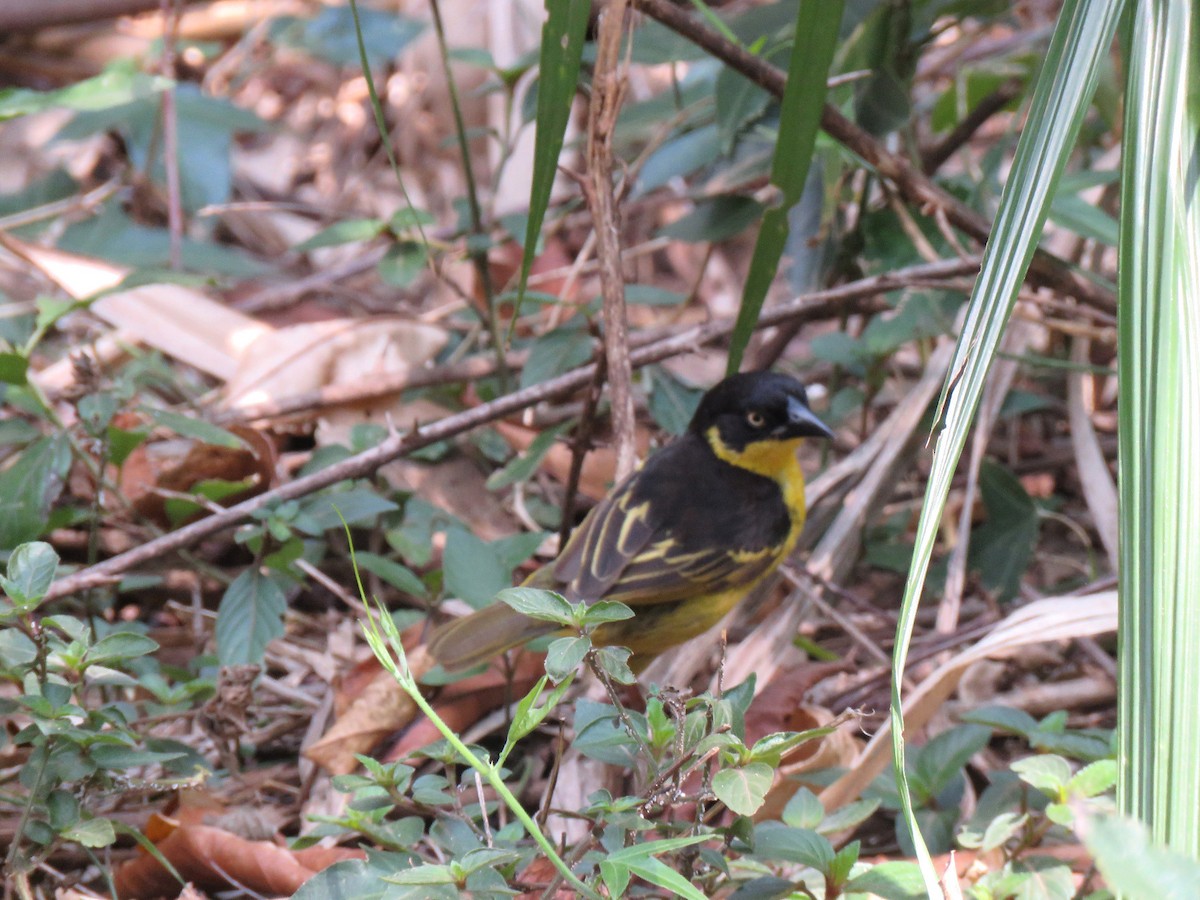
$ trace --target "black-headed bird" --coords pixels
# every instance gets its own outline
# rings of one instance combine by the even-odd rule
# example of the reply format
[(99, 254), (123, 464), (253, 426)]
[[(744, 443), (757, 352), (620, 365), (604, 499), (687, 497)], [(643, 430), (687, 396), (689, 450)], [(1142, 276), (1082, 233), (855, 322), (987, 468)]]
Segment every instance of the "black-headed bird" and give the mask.
[[(726, 378), (704, 394), (685, 433), (656, 453), (587, 514), (556, 559), (529, 576), (524, 585), (558, 592), (571, 602), (609, 600), (625, 603), (636, 614), (631, 618), (602, 625), (591, 635), (597, 646), (625, 646), (634, 652), (631, 663), (637, 671), (661, 652), (706, 631), (775, 570), (792, 552), (806, 518), (805, 481), (796, 453), (803, 438), (832, 438), (834, 433), (811, 412), (803, 384), (786, 374), (750, 371)], [(439, 627), (430, 638), (429, 651), (448, 671), (473, 667), (531, 639), (560, 630), (560, 625), (527, 617), (500, 601)]]

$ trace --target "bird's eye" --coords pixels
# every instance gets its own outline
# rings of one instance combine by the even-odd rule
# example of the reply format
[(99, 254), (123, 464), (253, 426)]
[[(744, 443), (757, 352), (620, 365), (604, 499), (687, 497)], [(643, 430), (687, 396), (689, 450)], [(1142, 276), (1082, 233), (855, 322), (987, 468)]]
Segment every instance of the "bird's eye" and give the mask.
[(760, 428), (765, 424), (765, 420), (762, 414), (757, 411), (749, 411), (746, 416), (746, 420), (753, 428)]

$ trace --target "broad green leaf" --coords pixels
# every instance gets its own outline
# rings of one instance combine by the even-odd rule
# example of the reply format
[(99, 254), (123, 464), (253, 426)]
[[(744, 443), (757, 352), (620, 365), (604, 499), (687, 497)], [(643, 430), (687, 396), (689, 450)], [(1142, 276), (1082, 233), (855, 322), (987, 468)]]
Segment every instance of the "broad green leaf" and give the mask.
[(1145, 825), (1127, 819), (1113, 817), (1092, 821), (1082, 837), (1110, 889), (1130, 898), (1153, 898), (1157, 900), (1190, 900), (1195, 897), (1196, 886), (1200, 884), (1200, 861), (1152, 843)]
[(262, 575), (254, 566), (241, 573), (227, 588), (219, 606), (215, 628), (218, 655), (222, 665), (248, 664), (261, 662), (267, 644), (284, 633), (283, 617), (286, 610), (286, 598), (279, 575)]
[(59, 434), (54, 436), (37, 440), (21, 451), (19, 458), (0, 473), (0, 495), (3, 499), (3, 513), (0, 517), (0, 549), (14, 548), (18, 545), (40, 537), (48, 522), (52, 505), (62, 491), (71, 460), (71, 451), (66, 435)]
[(444, 579), (447, 592), (478, 608), (485, 606), (500, 592), (508, 588), (511, 582), (511, 570), (498, 556), (494, 549), (473, 534), (461, 528), (454, 527), (447, 530), (443, 562)]
[(110, 662), (116, 660), (129, 660), (152, 653), (159, 649), (159, 644), (150, 638), (143, 635), (130, 632), (115, 632), (102, 638), (89, 648), (85, 658), (88, 663)]
[(172, 83), (168, 78), (138, 72), (132, 59), (122, 59), (109, 66), (103, 73), (58, 90), (42, 92), (20, 88), (6, 88), (0, 91), (0, 121), (32, 113), (51, 109), (96, 110), (124, 105), (139, 99), (153, 96), (169, 87)]
[(800, 198), (806, 181), (825, 100), (826, 80), (836, 47), (843, 6), (842, 0), (801, 0), (797, 14), (794, 40), (788, 67), (788, 77), (781, 103), (779, 132), (772, 167), (771, 182), (780, 191), (779, 203), (766, 210), (755, 247), (734, 332), (731, 336), (727, 371), (731, 374), (737, 371), (778, 266), (788, 235), (788, 212)]
[(753, 856), (764, 861), (786, 861), (800, 863), (825, 873), (834, 856), (834, 850), (828, 839), (809, 829), (794, 828), (775, 822), (765, 822), (756, 826), (754, 831)]
[(752, 815), (762, 806), (766, 794), (773, 782), (774, 770), (765, 763), (752, 762), (742, 766), (722, 769), (715, 773), (712, 779), (713, 793), (737, 815)]

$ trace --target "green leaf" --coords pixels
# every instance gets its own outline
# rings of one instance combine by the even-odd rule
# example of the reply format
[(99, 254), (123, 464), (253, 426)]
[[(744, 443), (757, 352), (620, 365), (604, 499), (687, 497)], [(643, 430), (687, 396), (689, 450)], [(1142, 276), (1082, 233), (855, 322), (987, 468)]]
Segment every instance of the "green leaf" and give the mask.
[(1017, 478), (1005, 469), (985, 460), (980, 469), (979, 481), (980, 493), (988, 514), (988, 520), (972, 533), (969, 555), (972, 566), (979, 571), (986, 586), (1003, 602), (1016, 597), (1020, 587), (1020, 581), (1032, 559), (1039, 532), (1039, 520), (1037, 508)]
[(546, 455), (554, 445), (556, 441), (572, 427), (572, 423), (568, 422), (542, 432), (536, 436), (525, 451), (511, 460), (502, 468), (493, 472), (486, 481), (486, 487), (490, 490), (499, 490), (512, 484), (525, 481), (535, 473)]
[(1079, 770), (1066, 784), (1068, 795), (1089, 798), (1097, 796), (1112, 788), (1117, 783), (1118, 769), (1116, 760), (1110, 759), (1103, 759), (1092, 763)]
[(27, 384), (27, 374), (29, 363), (28, 359), (24, 354), (16, 352), (0, 352), (0, 383), (21, 386)]
[(387, 226), (382, 220), (371, 218), (364, 218), (339, 221), (318, 232), (293, 248), (295, 252), (302, 253), (321, 248), (355, 242), (371, 240), (383, 232)]
[(536, 253), (542, 226), (557, 172), (566, 127), (571, 115), (572, 103), (577, 86), (582, 55), (591, 8), (590, 0), (566, 0), (547, 5), (547, 18), (543, 28), (540, 47), (535, 140), (528, 222), (526, 228), (517, 299), (512, 321), (516, 323), (533, 261)]
[(826, 82), (836, 46), (843, 8), (842, 0), (801, 0), (797, 14), (794, 40), (788, 66), (788, 77), (780, 106), (780, 126), (772, 165), (771, 182), (781, 192), (780, 202), (766, 210), (755, 247), (734, 332), (731, 336), (727, 371), (730, 375), (738, 370), (787, 241), (789, 211), (800, 199), (808, 175), (826, 94)]
[(754, 762), (739, 767), (722, 769), (715, 773), (712, 780), (713, 793), (736, 814), (749, 816), (754, 814), (762, 806), (766, 793), (773, 783), (774, 770), (764, 763)]
[(575, 327), (566, 327), (556, 329), (538, 338), (533, 344), (521, 374), (520, 385), (523, 389), (541, 383), (589, 361), (593, 352), (593, 339), (585, 330)]
[(58, 555), (50, 544), (38, 541), (22, 544), (13, 551), (9, 558), (7, 566), (7, 576), (0, 580), (5, 591), (16, 606), (28, 609), (36, 605), (45, 595), (53, 581), (59, 560)]
[(649, 882), (688, 900), (707, 900), (705, 894), (698, 890), (679, 873), (659, 860), (651, 857), (629, 860), (624, 863), (632, 873)]
[(915, 771), (931, 797), (939, 794), (962, 769), (970, 758), (987, 746), (992, 731), (987, 727), (974, 725), (963, 725), (954, 727), (936, 736), (920, 749), (916, 761)]
[(591, 626), (630, 619), (634, 617), (634, 611), (624, 604), (616, 601), (601, 600), (587, 606), (584, 612), (582, 624), (586, 626)]
[(626, 647), (600, 647), (596, 651), (597, 666), (615, 681), (622, 684), (633, 684), (638, 680), (628, 664), (631, 653)]
[(4, 498), (4, 509), (0, 519), (0, 551), (40, 537), (48, 522), (52, 505), (62, 491), (71, 461), (70, 444), (64, 433), (34, 441), (25, 448), (16, 461), (0, 472), (0, 497)]
[(400, 509), (396, 503), (386, 499), (371, 487), (358, 487), (350, 489), (326, 492), (315, 498), (305, 507), (304, 512), (310, 519), (310, 526), (319, 529), (318, 533), (333, 529), (339, 529), (346, 525), (374, 525), (379, 516)]
[(191, 438), (206, 444), (233, 449), (248, 449), (246, 443), (238, 436), (218, 426), (204, 420), (166, 410), (142, 406), (141, 410), (156, 424), (167, 428), (181, 436)]
[(847, 894), (868, 894), (884, 900), (922, 900), (927, 897), (924, 881), (918, 864), (905, 861), (890, 861), (875, 865), (867, 871), (849, 880), (844, 886), (843, 891)]
[(428, 595), (428, 589), (422, 580), (409, 568), (388, 558), (366, 551), (356, 551), (354, 558), (356, 564), (362, 569), (375, 575), (396, 589), (416, 597), (424, 597)]
[(219, 606), (215, 628), (218, 656), (222, 665), (260, 663), (268, 643), (284, 633), (283, 617), (286, 610), (286, 598), (281, 577), (273, 574), (263, 575), (254, 566), (240, 574), (227, 588)]
[(818, 832), (825, 835), (835, 834), (845, 830), (857, 827), (875, 812), (881, 804), (881, 799), (876, 799), (854, 801), (836, 809), (827, 816), (815, 827)]
[(581, 698), (575, 705), (575, 739), (572, 744), (572, 749), (590, 758), (614, 765), (629, 767), (635, 765), (638, 757), (638, 747), (617, 720), (616, 711), (612, 706)]
[(601, 876), (610, 897), (624, 897), (632, 875), (628, 866), (614, 863), (606, 859), (602, 859), (599, 864)]
[(138, 99), (152, 96), (168, 88), (172, 82), (166, 78), (138, 72), (132, 59), (122, 59), (109, 66), (103, 73), (55, 91), (40, 92), (21, 88), (7, 88), (0, 91), (0, 121), (50, 109), (95, 110), (123, 105)]
[(764, 822), (755, 827), (754, 833), (753, 856), (761, 860), (797, 862), (825, 873), (834, 857), (834, 850), (828, 839), (809, 829), (792, 828), (777, 822)]
[(653, 386), (648, 399), (649, 410), (656, 423), (673, 435), (683, 434), (691, 420), (703, 394), (701, 390), (685, 386), (663, 369), (656, 369), (653, 378)]
[[(315, 15), (303, 17), (283, 16), (271, 22), (270, 40), (304, 50), (320, 59), (339, 66), (357, 67), (360, 59), (354, 17), (349, 6), (322, 6)], [(358, 13), (366, 56), (371, 67), (392, 63), (406, 47), (422, 34), (427, 26), (420, 20), (397, 14), (394, 10), (382, 10), (359, 6)]]
[(1120, 895), (1132, 898), (1153, 898), (1157, 900), (1188, 900), (1195, 896), (1196, 887), (1200, 882), (1200, 861), (1162, 847), (1152, 842), (1145, 825), (1118, 816), (1093, 821), (1083, 835), (1084, 842), (1094, 859), (1109, 888)]
[(89, 648), (85, 656), (87, 664), (133, 659), (150, 654), (159, 649), (158, 643), (146, 636), (130, 632), (115, 632), (102, 638)]
[(516, 611), (532, 618), (567, 625), (574, 624), (575, 616), (573, 608), (560, 594), (547, 590), (525, 587), (516, 587), (503, 589), (495, 595), (495, 600), (506, 604)]
[(763, 205), (753, 198), (741, 195), (724, 195), (699, 201), (690, 212), (658, 230), (657, 235), (691, 243), (718, 242), (737, 236), (759, 221), (765, 211)]
[(556, 683), (561, 682), (573, 674), (584, 659), (591, 646), (591, 640), (586, 637), (575, 636), (558, 638), (551, 642), (547, 650), (545, 668), (548, 676)]
[(400, 241), (388, 249), (377, 267), (380, 278), (388, 285), (399, 288), (408, 288), (425, 269), (428, 262), (428, 250), (423, 243), (412, 241)]
[(477, 609), (484, 606), (511, 584), (511, 571), (498, 556), (494, 549), (473, 534), (461, 528), (453, 527), (447, 530), (443, 564), (445, 586), (448, 593), (465, 601)]
[(64, 840), (72, 841), (87, 847), (95, 849), (109, 846), (117, 840), (112, 822), (107, 819), (97, 817), (80, 822), (69, 828), (62, 831), (60, 835)]
[(1058, 799), (1065, 796), (1066, 787), (1072, 776), (1070, 764), (1064, 758), (1054, 755), (1027, 756), (1027, 758), (1013, 762), (1010, 767), (1024, 781), (1053, 799)]

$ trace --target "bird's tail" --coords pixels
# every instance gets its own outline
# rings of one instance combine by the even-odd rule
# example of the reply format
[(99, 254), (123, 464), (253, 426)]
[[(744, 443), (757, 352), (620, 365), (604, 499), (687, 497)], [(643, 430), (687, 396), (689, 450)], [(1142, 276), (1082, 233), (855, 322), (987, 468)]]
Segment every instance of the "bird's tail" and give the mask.
[(435, 630), (428, 643), (428, 651), (446, 670), (455, 671), (470, 668), (485, 662), (536, 637), (552, 633), (561, 627), (554, 623), (536, 620), (517, 612), (505, 604), (497, 602), (476, 612), (443, 625)]

